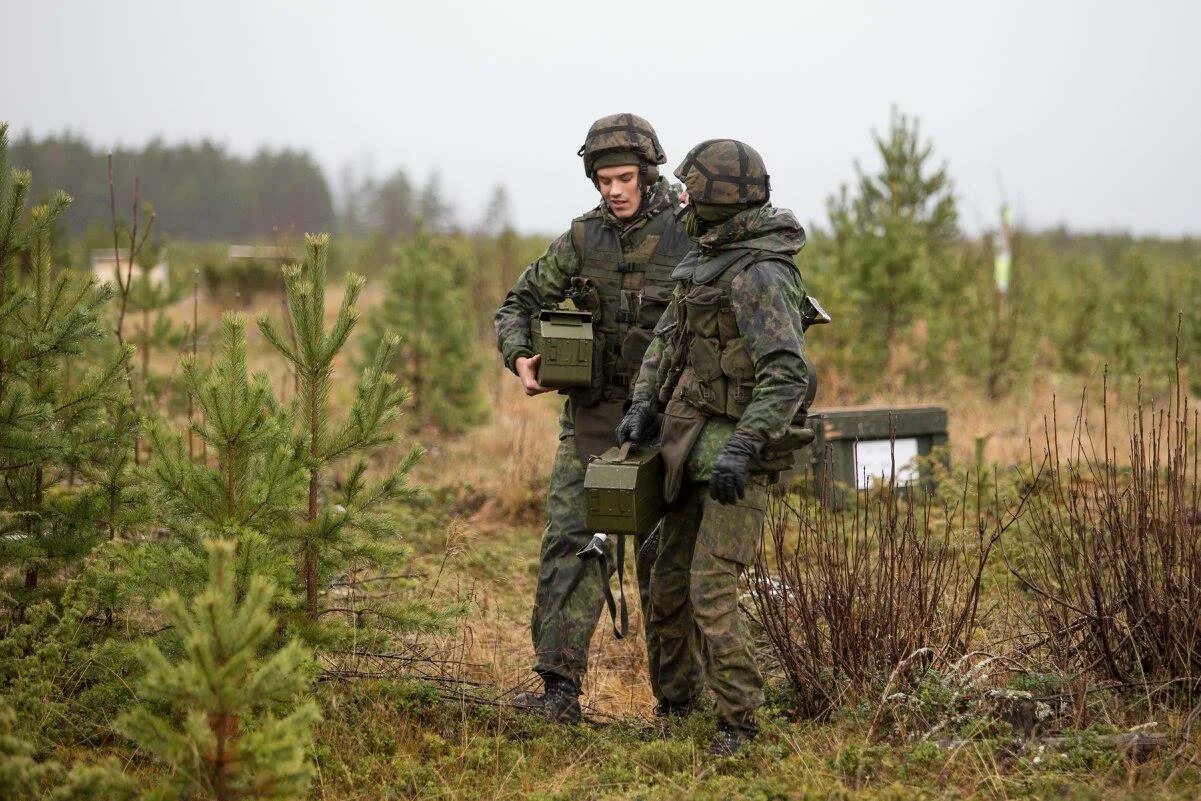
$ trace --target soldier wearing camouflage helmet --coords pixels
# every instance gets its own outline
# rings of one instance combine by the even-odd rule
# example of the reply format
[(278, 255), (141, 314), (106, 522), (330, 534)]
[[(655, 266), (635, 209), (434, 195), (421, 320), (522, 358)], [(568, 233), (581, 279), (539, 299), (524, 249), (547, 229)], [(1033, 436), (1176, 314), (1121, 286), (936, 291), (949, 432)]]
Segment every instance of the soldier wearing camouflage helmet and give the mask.
[(665, 703), (685, 703), (692, 695), (692, 639), (695, 625), (703, 637), (706, 679), (716, 698), (720, 726), (712, 751), (729, 755), (756, 734), (755, 712), (763, 702), (762, 682), (739, 608), (738, 578), (742, 569), (754, 562), (760, 544), (769, 476), (792, 465), (794, 451), (813, 436), (803, 425), (816, 382), (804, 354), (802, 303), (806, 295), (794, 259), (806, 238), (793, 213), (770, 205), (770, 179), (757, 151), (733, 139), (704, 141), (691, 150), (675, 173), (684, 183), (691, 201), (686, 220), (699, 241), (672, 274), (678, 281), (672, 302), (655, 330), (632, 395), (632, 406), (617, 428), (618, 440), (646, 441), (656, 412), (663, 410), (661, 441), (666, 470), (664, 492), (668, 505), (651, 574), (650, 617), (660, 643), (659, 682)]
[[(592, 312), (595, 343), (592, 385), (568, 391), (560, 419), (559, 444), (550, 481), (547, 524), (543, 534), (538, 581), (530, 629), (537, 659), (533, 669), (543, 678), (544, 693), (519, 696), (518, 703), (540, 709), (553, 719), (572, 723), (580, 718), (579, 692), (587, 666), (589, 642), (605, 603), (602, 582), (594, 565), (577, 557), (594, 533), (585, 529), (584, 464), (612, 443), (612, 431), (622, 414), (643, 355), (674, 284), (671, 273), (692, 244), (678, 216), (679, 191), (659, 176), (658, 166), (667, 161), (654, 129), (644, 118), (631, 114), (614, 114), (593, 123), (578, 154), (583, 160), (585, 173), (601, 195), (600, 205), (572, 221), (570, 229), (552, 242), (545, 254), (527, 267), (494, 315), (498, 346), (506, 366), (519, 377), (528, 396), (548, 391), (537, 382), (539, 358), (532, 349), (530, 326), (541, 310), (570, 298), (576, 306)], [(635, 560), (644, 611), (652, 553)], [(646, 634), (649, 660), (654, 666), (659, 651), (649, 626)]]

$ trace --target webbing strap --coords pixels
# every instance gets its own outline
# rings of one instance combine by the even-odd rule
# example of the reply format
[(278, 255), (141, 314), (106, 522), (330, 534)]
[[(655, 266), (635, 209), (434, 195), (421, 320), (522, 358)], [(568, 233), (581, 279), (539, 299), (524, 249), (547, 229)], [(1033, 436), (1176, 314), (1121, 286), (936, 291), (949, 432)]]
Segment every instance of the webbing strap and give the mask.
[[(598, 569), (600, 573), (601, 585), (612, 623), (614, 635), (617, 639), (623, 639), (627, 632), (629, 627), (627, 602), (624, 593), (625, 535), (617, 535), (618, 539), (616, 551), (616, 569), (619, 585), (619, 603), (615, 599), (609, 582), (610, 564), (607, 548), (597, 561)], [(618, 625), (618, 617), (620, 609), (620, 629)]]

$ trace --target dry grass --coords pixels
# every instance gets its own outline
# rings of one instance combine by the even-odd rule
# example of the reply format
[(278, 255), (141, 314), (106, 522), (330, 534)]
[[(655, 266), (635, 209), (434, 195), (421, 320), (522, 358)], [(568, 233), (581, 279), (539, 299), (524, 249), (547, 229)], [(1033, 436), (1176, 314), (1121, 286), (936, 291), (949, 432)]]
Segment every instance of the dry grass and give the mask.
[[(652, 709), (637, 601), (632, 601), (633, 637), (617, 642), (604, 624), (597, 626), (583, 699), (592, 716), (620, 725), (563, 731), (496, 708), (423, 702), (406, 697), (396, 681), (330, 685), (318, 757), (322, 772), (315, 797), (357, 799), (388, 797), (570, 797), (732, 798), (753, 790), (762, 797), (787, 797), (809, 792), (813, 797), (994, 797), (1055, 795), (1072, 787), (1103, 786), (1120, 796), (1122, 766), (1104, 767), (1100, 784), (1093, 763), (1049, 776), (1026, 758), (998, 767), (994, 748), (986, 742), (942, 755), (902, 745), (889, 751), (870, 741), (868, 720), (852, 718), (819, 725), (786, 723), (766, 713), (765, 734), (744, 761), (720, 770), (703, 753), (713, 720), (693, 721), (666, 740), (647, 739), (638, 724)], [(481, 693), (494, 698), (513, 688), (536, 686), (528, 620), (535, 588), (546, 488), (556, 443), (559, 397), (526, 398), (483, 341), (494, 371), (484, 387), (491, 395), (492, 416), (486, 423), (451, 441), (420, 431), (415, 438), (429, 450), (417, 475), (434, 500), (397, 524), (414, 549), (413, 573), (428, 578), (422, 588), (437, 599), (465, 601), (467, 611), (454, 631), (422, 643), (444, 658), (454, 676), (482, 683)], [(990, 403), (969, 383), (950, 381), (937, 396), (882, 395), (875, 400), (891, 403), (942, 403), (950, 412), (952, 459), (961, 465), (976, 459), (976, 438), (984, 438), (984, 460), (1019, 465), (1029, 451), (1028, 438), (1038, 441), (1054, 398), (1079, 399), (1080, 383), (1043, 377), (1008, 399)], [(248, 331), (252, 367), (266, 372), (285, 399), (290, 397), (290, 376), (251, 326)], [(251, 321), (262, 313), (280, 317), (279, 297), (261, 296), (243, 310)], [(178, 354), (157, 350), (153, 368), (164, 376), (173, 373)], [(1163, 779), (1137, 780), (1132, 772), (1127, 798), (1149, 788), (1167, 792)], [(339, 364), (335, 391), (349, 391), (354, 370), (346, 357)], [(201, 316), (214, 331), (221, 306), (201, 301)], [(841, 392), (834, 382), (822, 388), (821, 403), (835, 406)], [(171, 310), (178, 323), (191, 318), (189, 298)], [(327, 297), (331, 315), (342, 298), (337, 280)], [(379, 299), (370, 286), (362, 301), (365, 312)], [(395, 452), (407, 448), (413, 438), (402, 438)], [(1070, 421), (1062, 422), (1062, 434), (1070, 434)]]
[[(449, 511), (458, 515), (453, 523), (469, 532), (458, 557), (458, 569), (470, 578), (472, 607), (459, 633), (465, 678), (484, 681), (501, 690), (539, 686), (531, 668), (534, 656), (529, 634), (529, 616), (536, 585), (541, 533), (544, 524), (546, 487), (556, 447), (561, 397), (554, 395), (527, 398), (512, 375), (504, 371), (496, 388), (494, 412), (489, 422), (457, 440), (432, 446), (420, 470), (420, 477), (435, 495), (450, 500)], [(593, 641), (590, 668), (583, 688), (585, 705), (592, 714), (620, 717), (648, 716), (653, 702), (646, 679), (646, 654), (640, 636), (617, 641), (605, 625), (598, 625)], [(641, 630), (641, 616), (633, 599), (632, 630)], [(627, 578), (626, 594), (636, 597), (636, 589)]]

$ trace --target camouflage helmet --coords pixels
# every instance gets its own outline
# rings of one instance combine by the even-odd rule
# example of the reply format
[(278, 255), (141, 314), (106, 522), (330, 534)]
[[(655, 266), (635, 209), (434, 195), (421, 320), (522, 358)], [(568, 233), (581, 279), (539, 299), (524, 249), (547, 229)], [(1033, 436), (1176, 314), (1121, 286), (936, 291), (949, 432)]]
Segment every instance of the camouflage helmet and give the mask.
[(631, 153), (637, 157), (639, 165), (648, 168), (647, 173), (658, 173), (652, 168), (666, 162), (666, 156), (654, 129), (648, 121), (634, 114), (625, 113), (605, 116), (595, 121), (590, 128), (577, 154), (583, 158), (585, 173), (589, 179), (594, 179), (598, 158), (619, 153)]
[(734, 139), (710, 139), (695, 145), (673, 174), (685, 184), (691, 202), (720, 205), (766, 202), (770, 196), (770, 182), (763, 159), (752, 147)]

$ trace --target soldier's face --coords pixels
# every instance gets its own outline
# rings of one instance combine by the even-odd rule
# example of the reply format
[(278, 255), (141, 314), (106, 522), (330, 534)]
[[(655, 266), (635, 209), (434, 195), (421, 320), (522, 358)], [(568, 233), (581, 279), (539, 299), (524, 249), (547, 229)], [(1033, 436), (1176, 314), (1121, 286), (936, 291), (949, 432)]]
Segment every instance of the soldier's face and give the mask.
[(601, 168), (596, 171), (596, 186), (612, 213), (619, 219), (627, 219), (635, 215), (640, 207), (642, 196), (639, 185), (639, 172), (637, 166), (621, 165)]

